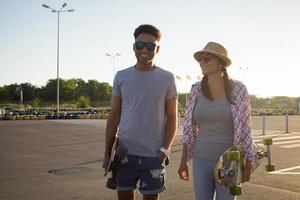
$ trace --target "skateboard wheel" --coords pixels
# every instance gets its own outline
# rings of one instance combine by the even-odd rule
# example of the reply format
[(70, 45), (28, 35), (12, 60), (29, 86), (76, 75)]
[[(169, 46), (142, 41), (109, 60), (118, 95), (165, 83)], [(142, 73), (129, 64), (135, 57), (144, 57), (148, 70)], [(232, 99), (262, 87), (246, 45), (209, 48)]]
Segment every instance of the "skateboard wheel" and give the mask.
[(272, 145), (273, 143), (272, 138), (267, 138), (263, 140), (263, 144), (266, 145)]
[(275, 165), (273, 164), (269, 165), (265, 165), (265, 170), (269, 172), (274, 171), (275, 171)]
[(232, 186), (228, 189), (230, 189), (230, 194), (235, 196), (243, 194), (242, 193), (242, 191), (241, 186)]
[(241, 160), (240, 159), (240, 152), (238, 151), (229, 151), (226, 155), (228, 160), (231, 161)]

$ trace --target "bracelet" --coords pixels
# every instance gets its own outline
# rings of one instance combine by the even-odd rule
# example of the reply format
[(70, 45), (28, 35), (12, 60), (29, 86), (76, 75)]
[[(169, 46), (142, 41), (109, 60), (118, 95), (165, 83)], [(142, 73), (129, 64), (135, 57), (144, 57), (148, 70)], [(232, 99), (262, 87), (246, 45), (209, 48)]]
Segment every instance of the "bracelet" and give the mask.
[(161, 146), (160, 151), (163, 152), (166, 156), (167, 157), (169, 158), (171, 154), (171, 151), (167, 149), (166, 150), (163, 146), (162, 148)]

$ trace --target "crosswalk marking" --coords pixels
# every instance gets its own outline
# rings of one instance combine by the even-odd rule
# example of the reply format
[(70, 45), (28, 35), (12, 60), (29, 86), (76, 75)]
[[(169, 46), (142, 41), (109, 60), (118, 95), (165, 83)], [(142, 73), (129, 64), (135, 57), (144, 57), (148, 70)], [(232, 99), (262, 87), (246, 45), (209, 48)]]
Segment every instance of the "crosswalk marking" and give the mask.
[(294, 166), (296, 167), (292, 167), (284, 169), (278, 170), (271, 172), (268, 173), (270, 174), (274, 174), (285, 175), (289, 174), (290, 175), (299, 175), (300, 173), (300, 172), (295, 172), (291, 170), (296, 170), (300, 169), (300, 166)]
[(289, 145), (281, 146), (279, 147), (286, 148), (293, 148), (300, 147), (300, 144), (295, 144), (293, 145)]
[(275, 134), (258, 135), (254, 135), (254, 139), (253, 141), (258, 144), (262, 144), (263, 143), (263, 139), (268, 138), (272, 138), (273, 142), (273, 145), (275, 145), (281, 148), (288, 148), (288, 149), (292, 148), (296, 148), (300, 147), (300, 134), (282, 133), (279, 133)]

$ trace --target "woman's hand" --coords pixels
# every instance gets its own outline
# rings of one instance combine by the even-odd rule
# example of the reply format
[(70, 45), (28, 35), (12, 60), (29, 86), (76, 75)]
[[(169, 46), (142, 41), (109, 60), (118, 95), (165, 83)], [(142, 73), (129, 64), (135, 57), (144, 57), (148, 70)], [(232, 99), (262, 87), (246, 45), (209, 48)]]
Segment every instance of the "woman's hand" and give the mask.
[(183, 161), (181, 161), (178, 171), (178, 172), (180, 179), (187, 181), (189, 180), (188, 164), (187, 162)]

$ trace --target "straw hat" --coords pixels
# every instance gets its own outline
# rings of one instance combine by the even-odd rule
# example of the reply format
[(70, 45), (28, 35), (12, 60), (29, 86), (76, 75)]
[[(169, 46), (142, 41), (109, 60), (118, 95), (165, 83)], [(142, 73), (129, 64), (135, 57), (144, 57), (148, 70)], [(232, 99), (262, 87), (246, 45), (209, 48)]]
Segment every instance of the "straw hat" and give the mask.
[(228, 58), (227, 51), (222, 45), (214, 42), (209, 42), (202, 50), (194, 53), (194, 57), (198, 62), (199, 60), (200, 55), (206, 53), (215, 55), (216, 56), (222, 60), (224, 61), (225, 65), (224, 67), (227, 67), (231, 64), (231, 60)]

